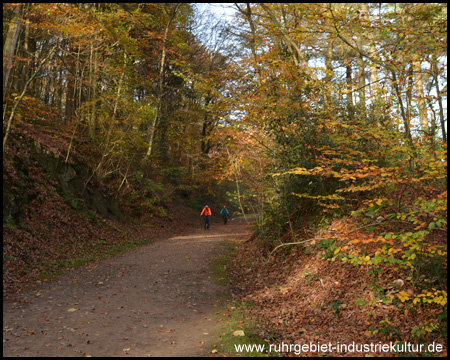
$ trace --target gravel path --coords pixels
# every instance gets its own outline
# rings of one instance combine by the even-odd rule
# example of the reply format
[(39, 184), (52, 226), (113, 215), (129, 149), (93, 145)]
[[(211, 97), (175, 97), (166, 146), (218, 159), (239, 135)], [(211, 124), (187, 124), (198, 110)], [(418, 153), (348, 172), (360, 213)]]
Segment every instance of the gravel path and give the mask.
[(229, 292), (228, 288), (215, 284), (208, 266), (223, 248), (219, 244), (226, 241), (247, 239), (250, 234), (250, 226), (235, 220), (226, 225), (214, 223), (209, 231), (195, 230), (188, 235), (161, 240), (119, 256), (71, 271), (25, 296), (25, 301), (18, 303), (3, 303), (3, 356), (109, 356), (210, 356), (213, 344), (222, 324), (213, 319), (220, 299)]

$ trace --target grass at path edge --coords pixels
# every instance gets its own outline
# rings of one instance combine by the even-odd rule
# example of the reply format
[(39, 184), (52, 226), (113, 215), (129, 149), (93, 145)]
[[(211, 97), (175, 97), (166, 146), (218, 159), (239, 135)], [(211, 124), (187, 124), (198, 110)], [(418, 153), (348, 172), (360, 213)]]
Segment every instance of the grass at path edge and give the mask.
[[(251, 303), (239, 300), (232, 300), (225, 297), (221, 306), (216, 313), (215, 320), (223, 324), (217, 337), (218, 341), (212, 351), (213, 354), (237, 357), (258, 357), (279, 356), (280, 354), (268, 352), (269, 347), (269, 343), (256, 334), (255, 320), (248, 314), (251, 307)], [(233, 282), (233, 277), (229, 271), (232, 265), (230, 260), (237, 250), (237, 243), (233, 241), (224, 241), (219, 245), (221, 249), (220, 255), (213, 260), (210, 265), (210, 269), (213, 274), (213, 280), (221, 286), (230, 287)], [(246, 351), (238, 352), (235, 347), (240, 345), (264, 345), (266, 349), (264, 352), (252, 351)], [(235, 331), (243, 330), (243, 336), (235, 336)]]

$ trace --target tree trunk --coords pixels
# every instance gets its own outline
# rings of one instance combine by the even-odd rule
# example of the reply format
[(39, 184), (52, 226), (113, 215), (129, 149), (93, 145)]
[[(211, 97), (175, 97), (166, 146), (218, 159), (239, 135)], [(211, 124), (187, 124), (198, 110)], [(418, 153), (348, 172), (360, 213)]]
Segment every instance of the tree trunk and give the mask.
[[(360, 52), (357, 57), (357, 64), (358, 70), (357, 79), (358, 87), (359, 101), (358, 103), (361, 108), (361, 109), (365, 109), (365, 73), (363, 56)], [(362, 35), (358, 35), (357, 38), (357, 45), (359, 49), (363, 49), (363, 42)]]
[(346, 72), (347, 100), (347, 105), (349, 106), (353, 106), (353, 94), (352, 75), (352, 69), (351, 62), (352, 61), (348, 60), (346, 66)]
[[(66, 83), (67, 85), (65, 99), (65, 120), (69, 122), (73, 121), (75, 117), (76, 99), (76, 78), (78, 71), (78, 59), (76, 60), (70, 55), (66, 57), (66, 62), (68, 69), (68, 73), (66, 77)], [(69, 51), (71, 48), (69, 45)], [(72, 50), (70, 53), (73, 54)]]
[(7, 93), (7, 89), (8, 81), (12, 66), (13, 59), (21, 28), (22, 24), (22, 11), (24, 5), (20, 4), (15, 7), (14, 16), (7, 33), (5, 43), (3, 47), (3, 97), (5, 97)]
[(328, 42), (325, 60), (326, 67), (325, 88), (325, 101), (326, 105), (331, 105), (332, 93), (332, 86), (333, 70), (332, 65), (333, 47), (333, 43), (334, 39), (332, 34), (330, 31), (328, 38)]
[(210, 149), (208, 137), (209, 136), (208, 132), (208, 126), (210, 123), (208, 120), (208, 112), (207, 108), (211, 101), (211, 97), (207, 96), (205, 98), (205, 108), (203, 114), (203, 120), (202, 129), (201, 136), (202, 134), (201, 143), (201, 151), (203, 154), (207, 154)]
[(406, 110), (407, 121), (409, 125), (411, 125), (412, 103), (412, 98), (413, 78), (413, 71), (412, 64), (410, 64), (409, 68), (407, 71), (406, 98), (407, 112)]
[(94, 48), (94, 44), (92, 42), (91, 49), (91, 66), (90, 64), (91, 72), (90, 76), (91, 80), (91, 100), (90, 98), (91, 104), (91, 113), (89, 119), (89, 136), (92, 140), (95, 136), (96, 128), (96, 115), (97, 103), (96, 105), (97, 99), (97, 75), (98, 69), (97, 52)]
[[(371, 88), (373, 91), (373, 95), (376, 101), (380, 99), (380, 88), (378, 82), (378, 77), (376, 65), (377, 64), (372, 61), (371, 60), (370, 65)], [(369, 53), (368, 55), (372, 58), (376, 54), (376, 50), (374, 44), (373, 37), (373, 33), (369, 31), (365, 35), (368, 37), (369, 41), (368, 47)], [(360, 3), (361, 9), (367, 19), (369, 19), (369, 12), (367, 3)]]
[(25, 85), (11, 112), (7, 125), (6, 131), (3, 140), (3, 151), (4, 151), (6, 143), (10, 133), (13, 119), (14, 119), (15, 112), (17, 108), (25, 94), (30, 84), (36, 75), (37, 75), (41, 68), (44, 64), (53, 54), (53, 53), (56, 49), (56, 44), (49, 52), (47, 55), (41, 62), (34, 73), (33, 74), (28, 80)]
[(432, 75), (436, 84), (436, 89), (438, 101), (439, 109), (440, 124), (441, 126), (442, 136), (444, 143), (447, 143), (446, 129), (445, 126), (444, 112), (443, 108), (441, 92), (440, 93), (438, 74), (439, 74), (436, 60), (437, 56), (433, 55), (433, 61), (431, 69), (432, 69)]
[(304, 73), (310, 76), (313, 80), (317, 80), (317, 77), (311, 69), (307, 65), (308, 61), (307, 58), (297, 45), (296, 43), (291, 37), (288, 32), (285, 31), (270, 8), (263, 3), (260, 3), (261, 7), (265, 10), (268, 15), (270, 20), (280, 33), (286, 44), (290, 49), (294, 55), (293, 58), (296, 66), (299, 67), (300, 65), (300, 61), (305, 65), (306, 65), (303, 69)]
[(424, 95), (423, 86), (423, 81), (422, 74), (421, 65), (420, 61), (415, 61), (412, 63), (414, 74), (415, 86), (416, 90), (417, 102), (419, 110), (419, 115), (421, 130), (424, 136), (429, 135), (429, 127), (428, 120), (426, 103)]
[(250, 44), (251, 44), (251, 48), (254, 65), (256, 76), (257, 74), (258, 84), (261, 85), (261, 76), (260, 69), (258, 65), (256, 51), (256, 33), (254, 23), (252, 19), (252, 15), (251, 10), (250, 3), (247, 3), (247, 11), (246, 13), (247, 19), (249, 23), (251, 31), (251, 36), (252, 36)]
[(164, 72), (166, 53), (166, 45), (169, 31), (171, 23), (175, 17), (176, 13), (178, 9), (181, 4), (179, 2), (175, 7), (169, 16), (167, 24), (165, 30), (163, 40), (161, 57), (159, 73), (159, 80), (158, 93), (156, 105), (155, 115), (149, 131), (149, 142), (147, 152), (143, 160), (145, 164), (150, 157), (152, 152), (155, 133), (159, 123), (160, 111), (161, 102), (163, 93), (163, 88)]
[(392, 83), (394, 87), (396, 93), (399, 106), (405, 129), (405, 133), (408, 144), (412, 147), (413, 144), (410, 129), (410, 122), (409, 117), (405, 111), (403, 103), (402, 97), (399, 86), (398, 85), (397, 78), (395, 73), (392, 69), (391, 71), (392, 79)]
[(121, 74), (118, 85), (117, 95), (114, 104), (112, 120), (112, 124), (113, 126), (115, 121), (118, 105), (120, 98), (122, 84), (124, 77), (126, 69), (127, 63), (127, 55), (128, 54), (124, 53), (124, 69)]

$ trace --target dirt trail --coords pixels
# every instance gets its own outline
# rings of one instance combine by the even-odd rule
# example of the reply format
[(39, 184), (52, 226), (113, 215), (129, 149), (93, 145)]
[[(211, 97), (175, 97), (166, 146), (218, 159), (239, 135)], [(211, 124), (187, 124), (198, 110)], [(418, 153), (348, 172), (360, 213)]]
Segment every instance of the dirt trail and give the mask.
[(228, 289), (213, 282), (209, 266), (210, 262), (221, 250), (219, 243), (225, 240), (245, 240), (250, 235), (250, 226), (235, 220), (226, 225), (214, 223), (209, 231), (195, 230), (188, 235), (162, 240), (129, 252), (123, 255), (72, 271), (25, 296), (29, 303), (3, 303), (3, 356), (205, 356), (210, 356), (215, 333), (221, 326), (213, 317), (222, 292)]

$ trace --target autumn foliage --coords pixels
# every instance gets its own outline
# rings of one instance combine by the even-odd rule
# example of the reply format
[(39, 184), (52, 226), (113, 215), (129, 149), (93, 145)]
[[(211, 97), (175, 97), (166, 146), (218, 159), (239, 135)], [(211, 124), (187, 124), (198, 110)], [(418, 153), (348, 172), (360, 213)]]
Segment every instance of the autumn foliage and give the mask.
[[(256, 130), (261, 152), (269, 156), (265, 167), (263, 216), (258, 223), (258, 249), (242, 249), (243, 259), (239, 266), (254, 275), (246, 286), (256, 286), (245, 298), (255, 303), (267, 321), (282, 339), (297, 341), (337, 339), (332, 331), (341, 316), (350, 317), (349, 326), (355, 327), (341, 341), (364, 334), (366, 340), (429, 341), (446, 336), (447, 302), (447, 242), (446, 137), (445, 116), (438, 116), (442, 103), (441, 81), (446, 82), (440, 57), (446, 38), (439, 7), (417, 4), (393, 8), (388, 5), (363, 4), (352, 6), (313, 4), (262, 4), (238, 9), (250, 50), (241, 67), (253, 66), (254, 72), (243, 72), (241, 103), (246, 115), (241, 128)], [(246, 257), (251, 257), (256, 267), (246, 265)], [(340, 286), (349, 286), (346, 296)], [(257, 270), (267, 266), (264, 275)]]
[(254, 240), (243, 245), (237, 265), (242, 279), (251, 274), (241, 289), (262, 314), (263, 336), (274, 330), (277, 337), (291, 341), (324, 340), (339, 333), (343, 341), (355, 336), (359, 339), (428, 342), (446, 338), (447, 310), (447, 181), (446, 78), (447, 10), (445, 4), (344, 3), (234, 3), (235, 16), (231, 25), (208, 17), (192, 4), (171, 3), (167, 4), (4, 4), (4, 145), (4, 169), (14, 174), (13, 158), (17, 148), (17, 137), (8, 137), (31, 124), (59, 144), (58, 154), (67, 164), (80, 156), (92, 171), (91, 179), (105, 183), (115, 197), (127, 205), (133, 215), (167, 216), (166, 202), (178, 195), (197, 210), (205, 204), (229, 204), (235, 214), (257, 213)]

